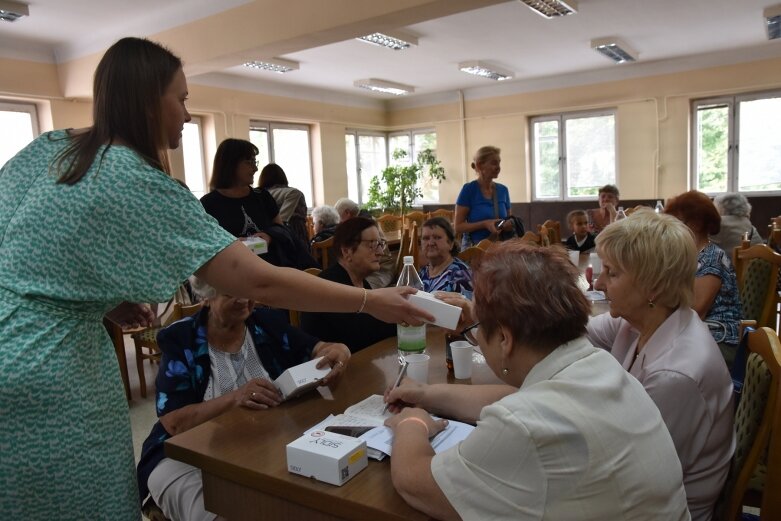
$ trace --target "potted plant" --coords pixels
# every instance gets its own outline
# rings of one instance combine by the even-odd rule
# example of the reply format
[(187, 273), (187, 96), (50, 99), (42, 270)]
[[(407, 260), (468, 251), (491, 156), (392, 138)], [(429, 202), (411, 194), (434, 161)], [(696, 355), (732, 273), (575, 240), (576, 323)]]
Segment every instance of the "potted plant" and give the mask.
[(397, 149), (391, 154), (396, 164), (386, 167), (379, 176), (375, 176), (371, 179), (368, 192), (369, 198), (366, 203), (366, 207), (370, 209), (379, 209), (389, 211), (399, 211), (401, 215), (405, 214), (407, 208), (417, 199), (422, 196), (422, 191), (418, 185), (418, 180), (426, 178), (440, 182), (445, 179), (444, 169), (432, 149), (424, 149), (419, 153), (416, 160), (407, 165), (403, 164), (407, 154), (403, 149)]

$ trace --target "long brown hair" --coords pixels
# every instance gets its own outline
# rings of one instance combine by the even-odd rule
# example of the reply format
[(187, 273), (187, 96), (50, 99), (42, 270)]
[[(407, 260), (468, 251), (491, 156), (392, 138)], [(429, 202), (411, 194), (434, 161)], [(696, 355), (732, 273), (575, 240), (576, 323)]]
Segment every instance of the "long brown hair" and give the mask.
[(101, 160), (107, 149), (115, 140), (120, 139), (142, 157), (150, 166), (168, 172), (169, 168), (166, 151), (167, 145), (163, 129), (161, 99), (176, 73), (182, 66), (181, 60), (162, 46), (148, 40), (130, 37), (119, 40), (106, 51), (95, 72), (93, 88), (93, 126), (85, 133), (73, 136), (70, 144), (55, 158), (55, 168), (59, 176), (58, 183), (72, 185), (80, 181), (95, 161), (100, 147), (104, 144), (108, 145), (101, 154)]

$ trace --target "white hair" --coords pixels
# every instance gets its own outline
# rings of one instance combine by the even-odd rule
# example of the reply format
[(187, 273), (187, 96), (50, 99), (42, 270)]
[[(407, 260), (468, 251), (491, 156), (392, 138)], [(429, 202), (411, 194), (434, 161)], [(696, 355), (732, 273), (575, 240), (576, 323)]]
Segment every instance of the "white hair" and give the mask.
[(324, 227), (330, 227), (339, 224), (340, 220), (340, 216), (337, 210), (332, 207), (327, 205), (315, 207), (312, 211), (312, 218), (314, 223), (320, 223)]
[(737, 193), (725, 193), (714, 198), (714, 203), (720, 215), (728, 215), (749, 218), (752, 207), (744, 195)]
[(189, 279), (192, 289), (195, 294), (202, 299), (211, 299), (217, 296), (218, 294), (217, 290), (202, 279), (193, 275), (189, 277)]
[(335, 210), (341, 215), (345, 211), (352, 215), (358, 215), (360, 209), (357, 203), (348, 198), (341, 198), (337, 200), (334, 206)]

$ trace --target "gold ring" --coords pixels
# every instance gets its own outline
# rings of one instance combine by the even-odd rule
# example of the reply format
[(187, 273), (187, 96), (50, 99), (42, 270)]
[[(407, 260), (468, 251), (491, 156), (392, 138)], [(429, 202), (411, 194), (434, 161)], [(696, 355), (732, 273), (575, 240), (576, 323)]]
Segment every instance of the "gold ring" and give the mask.
[(252, 392), (250, 396), (254, 399), (256, 396), (256, 392)]

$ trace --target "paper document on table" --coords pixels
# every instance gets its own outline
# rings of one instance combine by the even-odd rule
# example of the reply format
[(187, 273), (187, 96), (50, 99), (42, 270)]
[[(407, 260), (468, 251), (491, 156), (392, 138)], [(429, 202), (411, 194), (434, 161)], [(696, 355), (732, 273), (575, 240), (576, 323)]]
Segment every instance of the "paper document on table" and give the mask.
[[(384, 398), (380, 395), (372, 395), (362, 401), (347, 408), (344, 414), (330, 415), (322, 421), (308, 430), (307, 433), (316, 430), (323, 430), (327, 427), (333, 426), (344, 427), (355, 427), (370, 426), (374, 428), (358, 437), (366, 441), (368, 456), (373, 459), (380, 460), (392, 453), (393, 431), (383, 425), (385, 420), (393, 415), (385, 410)], [(457, 444), (468, 436), (473, 430), (474, 426), (449, 419), (448, 427), (430, 441), (435, 453), (439, 453)]]

